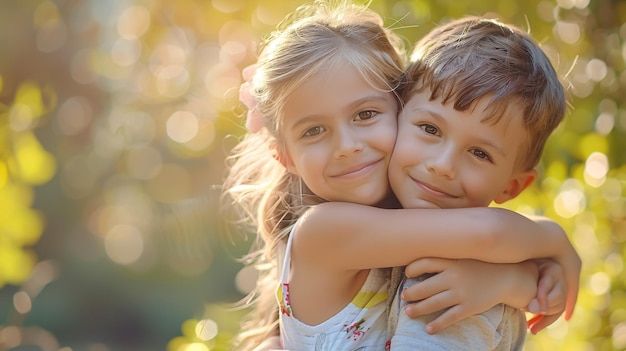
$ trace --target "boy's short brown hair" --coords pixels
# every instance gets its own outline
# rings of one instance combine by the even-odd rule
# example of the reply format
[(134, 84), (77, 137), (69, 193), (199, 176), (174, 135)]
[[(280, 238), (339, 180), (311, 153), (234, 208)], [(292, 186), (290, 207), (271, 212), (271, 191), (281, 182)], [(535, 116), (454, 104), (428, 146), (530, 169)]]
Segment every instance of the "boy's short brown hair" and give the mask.
[[(453, 103), (456, 110), (463, 111), (472, 108), (479, 99), (485, 97), (490, 99), (486, 120), (496, 122), (506, 114), (507, 108), (510, 104), (518, 104), (523, 114), (522, 118), (528, 133), (527, 147), (517, 162), (518, 166), (526, 170), (531, 169), (538, 164), (547, 138), (563, 119), (567, 104), (564, 89), (549, 59), (529, 34), (513, 26), (505, 25), (494, 20), (477, 17), (465, 17), (437, 27), (418, 42), (411, 57), (411, 62), (407, 70), (405, 85), (401, 93), (402, 100), (407, 102), (414, 93), (428, 90), (432, 93), (430, 99), (441, 99), (443, 104)], [(519, 116), (505, 116), (510, 119)]]

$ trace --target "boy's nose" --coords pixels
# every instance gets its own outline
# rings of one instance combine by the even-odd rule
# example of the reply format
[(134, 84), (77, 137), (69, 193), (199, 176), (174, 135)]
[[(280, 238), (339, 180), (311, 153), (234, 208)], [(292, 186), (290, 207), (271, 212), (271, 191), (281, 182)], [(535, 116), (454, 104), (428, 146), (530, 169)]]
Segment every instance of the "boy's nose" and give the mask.
[(448, 179), (454, 179), (456, 175), (454, 164), (454, 152), (449, 148), (441, 148), (433, 153), (432, 157), (427, 161), (427, 169), (431, 172), (439, 176), (444, 177)]

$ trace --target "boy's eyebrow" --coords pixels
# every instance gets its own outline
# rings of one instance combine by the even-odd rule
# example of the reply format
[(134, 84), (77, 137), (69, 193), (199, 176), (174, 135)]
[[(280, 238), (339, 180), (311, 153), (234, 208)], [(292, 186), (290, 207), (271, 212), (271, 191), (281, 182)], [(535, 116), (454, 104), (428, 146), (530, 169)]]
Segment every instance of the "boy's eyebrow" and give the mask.
[(492, 148), (501, 155), (501, 156), (506, 157), (506, 154), (503, 149), (489, 140), (487, 139), (480, 139), (480, 141), (481, 143), (491, 147)]
[[(418, 106), (414, 108), (411, 111), (424, 113), (429, 115), (440, 123), (448, 124), (449, 122), (444, 119), (440, 114), (434, 111)], [(478, 138), (479, 144), (487, 145), (493, 149), (504, 157), (506, 157), (506, 154), (502, 148), (494, 143), (490, 140), (485, 138)]]
[[(376, 94), (377, 95), (369, 95), (358, 99), (347, 105), (347, 109), (351, 110), (363, 104), (371, 102), (387, 102), (388, 98), (384, 95), (380, 95)], [(317, 118), (325, 117), (325, 115), (319, 114), (312, 114), (306, 116), (300, 117), (290, 128), (291, 130), (296, 129), (301, 125), (306, 123)]]

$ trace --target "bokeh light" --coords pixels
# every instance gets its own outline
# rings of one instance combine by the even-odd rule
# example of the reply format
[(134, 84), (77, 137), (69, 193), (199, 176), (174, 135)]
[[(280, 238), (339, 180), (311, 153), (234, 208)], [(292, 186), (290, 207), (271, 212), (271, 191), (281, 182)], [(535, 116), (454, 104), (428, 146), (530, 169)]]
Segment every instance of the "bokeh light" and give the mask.
[(134, 40), (138, 39), (149, 29), (151, 21), (151, 16), (149, 11), (143, 6), (138, 5), (134, 6), (130, 6), (124, 10), (118, 19), (117, 27), (119, 35), (126, 40)]
[(30, 296), (24, 291), (18, 291), (13, 297), (13, 305), (16, 311), (21, 314), (26, 314), (31, 311), (32, 306), (32, 302)]
[[(242, 68), (256, 61), (261, 40), (292, 10), (305, 0), (265, 1), (225, 0), (73, 1), (32, 0), (3, 3), (0, 43), (6, 49), (0, 60), (0, 128), (0, 296), (4, 320), (0, 320), (0, 349), (28, 347), (59, 351), (94, 351), (156, 349), (209, 351), (226, 349), (243, 312), (214, 306), (230, 305), (253, 290), (257, 272), (236, 260), (245, 254), (251, 242), (227, 234), (219, 203), (226, 153), (244, 132), (242, 107), (237, 98)], [(618, 350), (626, 348), (626, 219), (626, 106), (626, 7), (621, 1), (565, 0), (438, 2), (423, 0), (372, 1), (370, 6), (382, 14), (387, 24), (410, 44), (442, 20), (468, 14), (484, 14), (528, 29), (543, 47), (566, 86), (571, 105), (562, 126), (551, 136), (538, 169), (540, 177), (530, 188), (505, 206), (526, 214), (544, 214), (563, 226), (583, 260), (581, 291), (575, 315), (570, 321), (560, 320), (538, 335), (529, 335), (525, 350)]]
[(198, 133), (199, 123), (197, 117), (193, 113), (186, 111), (177, 111), (168, 118), (166, 126), (168, 136), (173, 140), (179, 143), (185, 143), (193, 139)]
[(124, 225), (120, 224), (112, 228), (105, 236), (105, 249), (110, 259), (116, 263), (123, 265), (129, 265), (137, 261), (142, 255), (144, 247), (144, 241), (141, 232), (136, 227), (129, 225)]
[(208, 319), (203, 319), (205, 320), (201, 320), (197, 323), (195, 333), (198, 338), (203, 341), (208, 341), (216, 337), (218, 333), (218, 326), (216, 322), (212, 320)]

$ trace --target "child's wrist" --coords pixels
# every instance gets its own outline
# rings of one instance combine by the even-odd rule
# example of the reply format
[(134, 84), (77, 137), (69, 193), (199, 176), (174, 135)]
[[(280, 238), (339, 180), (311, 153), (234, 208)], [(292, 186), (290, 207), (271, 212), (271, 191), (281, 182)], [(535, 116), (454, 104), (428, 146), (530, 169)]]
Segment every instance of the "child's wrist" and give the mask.
[(524, 261), (514, 266), (515, 274), (509, 274), (508, 276), (510, 281), (505, 285), (509, 288), (505, 290), (502, 299), (504, 304), (521, 309), (526, 309), (531, 301), (536, 297), (537, 289), (537, 285), (539, 277), (539, 270), (537, 264), (532, 261)]

